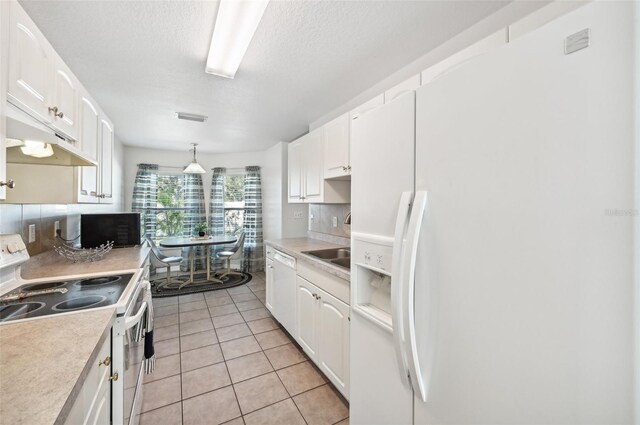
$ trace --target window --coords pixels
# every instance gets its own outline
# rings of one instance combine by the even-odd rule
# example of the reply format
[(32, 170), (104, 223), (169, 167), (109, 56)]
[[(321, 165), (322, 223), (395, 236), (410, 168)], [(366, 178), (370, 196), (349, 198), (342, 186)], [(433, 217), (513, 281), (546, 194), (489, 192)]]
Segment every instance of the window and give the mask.
[(225, 176), (224, 195), (225, 233), (231, 234), (235, 234), (242, 231), (244, 223), (244, 209), (245, 205), (244, 200), (244, 175), (240, 174), (229, 174)]
[(184, 175), (179, 175), (159, 174), (157, 180), (157, 205), (154, 212), (156, 216), (156, 239), (160, 239), (172, 236), (181, 236), (183, 232), (183, 227), (185, 215), (184, 202)]

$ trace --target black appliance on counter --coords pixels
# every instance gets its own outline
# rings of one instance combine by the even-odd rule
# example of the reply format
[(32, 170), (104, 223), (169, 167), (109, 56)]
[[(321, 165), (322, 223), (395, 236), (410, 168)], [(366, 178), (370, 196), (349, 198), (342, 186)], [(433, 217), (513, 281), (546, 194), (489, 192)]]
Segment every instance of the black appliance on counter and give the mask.
[(95, 248), (110, 241), (114, 241), (114, 247), (128, 247), (140, 245), (140, 213), (112, 213), (108, 214), (81, 214), (81, 220), (80, 224), (81, 230), (81, 246), (84, 248)]

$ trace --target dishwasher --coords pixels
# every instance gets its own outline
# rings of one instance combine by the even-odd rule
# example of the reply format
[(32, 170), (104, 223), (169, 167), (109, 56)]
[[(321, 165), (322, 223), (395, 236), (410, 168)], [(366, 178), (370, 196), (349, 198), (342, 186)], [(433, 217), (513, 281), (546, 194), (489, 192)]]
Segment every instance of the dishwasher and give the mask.
[(296, 332), (296, 259), (293, 257), (272, 248), (268, 246), (267, 251), (266, 292), (266, 305), (276, 319), (290, 334), (295, 336)]

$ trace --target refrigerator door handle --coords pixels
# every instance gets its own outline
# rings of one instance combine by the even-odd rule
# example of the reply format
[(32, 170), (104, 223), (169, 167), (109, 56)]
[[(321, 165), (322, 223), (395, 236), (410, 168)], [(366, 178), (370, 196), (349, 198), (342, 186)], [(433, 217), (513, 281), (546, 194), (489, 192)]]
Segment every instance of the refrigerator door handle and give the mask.
[(401, 268), (405, 274), (405, 278), (406, 282), (404, 291), (403, 307), (405, 307), (403, 312), (404, 316), (402, 320), (404, 325), (405, 347), (403, 351), (406, 353), (410, 379), (415, 395), (419, 397), (422, 401), (426, 401), (427, 395), (427, 390), (424, 377), (422, 375), (417, 347), (415, 327), (415, 311), (414, 307), (415, 295), (415, 274), (417, 255), (417, 251), (423, 217), (427, 206), (427, 191), (418, 191), (415, 196), (407, 231), (407, 239), (404, 250), (403, 261)]
[(405, 238), (405, 230), (407, 226), (411, 204), (412, 192), (403, 192), (401, 196), (398, 208), (395, 231), (392, 259), (392, 277), (391, 292), (392, 314), (392, 324), (394, 344), (399, 371), (402, 378), (405, 383), (410, 386), (409, 372), (407, 360), (407, 355), (405, 351), (406, 344), (405, 325), (403, 322), (403, 305), (405, 281), (405, 271), (402, 265), (403, 261)]

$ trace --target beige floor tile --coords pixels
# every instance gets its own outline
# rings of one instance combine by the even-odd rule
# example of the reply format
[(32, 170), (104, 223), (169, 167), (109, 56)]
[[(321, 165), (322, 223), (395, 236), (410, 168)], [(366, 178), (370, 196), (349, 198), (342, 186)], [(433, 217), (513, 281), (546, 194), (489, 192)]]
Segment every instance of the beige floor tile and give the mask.
[(244, 418), (246, 425), (307, 425), (297, 408), (290, 398), (266, 407), (248, 414)]
[(325, 385), (320, 387), (293, 397), (295, 403), (309, 425), (330, 425), (347, 418), (349, 414), (348, 407), (329, 385)]
[(180, 355), (178, 354), (168, 356), (166, 357), (156, 358), (155, 369), (153, 373), (144, 375), (144, 382), (146, 383), (151, 382), (171, 376), (180, 374)]
[(172, 305), (177, 305), (179, 301), (177, 296), (173, 297), (153, 298), (153, 304), (154, 308), (156, 307), (160, 307)]
[(235, 324), (244, 323), (244, 320), (240, 313), (235, 313), (226, 315), (222, 316), (219, 316), (212, 318), (215, 328), (219, 328), (233, 325)]
[(207, 303), (203, 300), (199, 300), (201, 301), (197, 301), (186, 303), (184, 303), (179, 305), (179, 309), (180, 313), (182, 313), (190, 311), (203, 309), (207, 308)]
[(261, 351), (260, 347), (254, 336), (249, 336), (242, 338), (236, 339), (224, 342), (220, 344), (224, 355), (225, 360), (228, 360), (242, 356)]
[(258, 353), (251, 354), (233, 359), (226, 362), (233, 383), (235, 383), (273, 371), (270, 363), (265, 355), (261, 352), (256, 352)]
[(178, 337), (180, 334), (179, 325), (178, 324), (160, 328), (154, 327), (154, 342), (158, 343), (157, 342), (169, 339)]
[(203, 319), (184, 323), (180, 325), (180, 336), (188, 335), (213, 329), (213, 325), (211, 319), (209, 318), (207, 319)]
[(196, 301), (200, 301), (204, 300), (204, 295), (201, 293), (195, 293), (191, 294), (181, 295), (177, 298), (179, 298), (179, 304), (183, 304), (192, 302)]
[(266, 284), (262, 281), (256, 280), (255, 282), (251, 282), (248, 286), (249, 287), (251, 291), (255, 293), (257, 291), (265, 290), (266, 288)]
[(189, 398), (198, 395), (230, 385), (231, 381), (225, 363), (220, 363), (204, 367), (187, 372), (182, 375), (182, 398)]
[(145, 412), (180, 401), (181, 397), (180, 378), (179, 374), (168, 378), (167, 378), (144, 384), (143, 394), (144, 394), (142, 405), (142, 412)]
[(154, 305), (154, 318), (157, 318), (174, 314), (178, 314), (178, 306), (176, 303), (175, 305), (171, 305), (160, 307), (155, 307)]
[(265, 350), (290, 343), (291, 341), (287, 335), (286, 335), (281, 329), (274, 330), (257, 334), (255, 336), (263, 350)]
[(154, 318), (154, 329), (156, 328), (160, 328), (168, 326), (175, 325), (179, 323), (178, 318), (178, 314), (176, 313), (177, 314), (172, 314), (165, 316)]
[(216, 306), (210, 307), (210, 311), (211, 317), (223, 316), (226, 315), (239, 312), (238, 311), (238, 310), (234, 304), (225, 304), (227, 305)]
[(221, 296), (223, 297), (213, 298), (207, 298), (206, 302), (209, 308), (225, 305), (233, 304), (233, 301), (230, 296)]
[(139, 425), (182, 425), (182, 403), (178, 402), (173, 404), (154, 410), (145, 413), (141, 415)]
[(183, 323), (199, 320), (206, 319), (210, 318), (209, 311), (206, 307), (205, 309), (195, 310), (180, 313), (179, 318), (180, 324), (185, 324)]
[(265, 332), (267, 331), (279, 329), (279, 325), (274, 319), (270, 318), (266, 318), (260, 319), (254, 321), (250, 321), (246, 323), (254, 334)]
[(224, 297), (229, 296), (229, 294), (226, 289), (218, 289), (220, 290), (209, 291), (204, 293), (205, 300), (208, 300), (214, 298)]
[(227, 289), (227, 291), (230, 295), (234, 295), (244, 293), (250, 293), (250, 289), (246, 286), (248, 285), (242, 285), (240, 286), (239, 286)]
[(224, 360), (222, 354), (219, 344), (215, 344), (184, 352), (181, 355), (181, 367), (183, 373), (192, 370), (202, 367), (221, 362)]
[(258, 299), (266, 297), (266, 290), (262, 289), (264, 290), (254, 290), (253, 292), (255, 296), (259, 298)]
[(246, 293), (236, 294), (231, 296), (234, 302), (242, 302), (257, 299), (255, 295), (250, 291)]
[(245, 425), (245, 423), (242, 417), (240, 417), (227, 422), (221, 425)]
[(256, 299), (257, 300), (252, 300), (236, 303), (236, 307), (237, 307), (239, 311), (244, 311), (262, 308), (265, 306), (260, 301)]
[(326, 383), (325, 378), (308, 362), (309, 361), (278, 370), (277, 373), (290, 395), (293, 396), (320, 386)]
[(218, 425), (240, 416), (240, 412), (233, 388), (229, 386), (188, 399), (183, 401), (183, 425)]
[(268, 374), (264, 375), (234, 384), (235, 391), (237, 396), (238, 402), (243, 413), (246, 414), (269, 405), (288, 398), (288, 394), (286, 390), (275, 373), (273, 372)]
[(303, 352), (294, 344), (290, 343), (285, 345), (273, 348), (265, 351), (265, 354), (268, 358), (273, 366), (276, 370), (306, 361), (307, 359)]
[(234, 325), (230, 326), (216, 329), (216, 332), (220, 342), (223, 342), (251, 335), (252, 334), (248, 326), (244, 323)]
[(349, 418), (348, 418), (344, 420), (343, 420), (336, 424), (334, 425), (349, 425)]
[(242, 312), (241, 313), (245, 321), (252, 321), (264, 318), (271, 317), (271, 315), (269, 311), (265, 308), (257, 308), (259, 309), (255, 309)]
[(180, 339), (180, 348), (182, 352), (191, 350), (209, 345), (215, 344), (218, 342), (216, 334), (214, 330), (207, 330), (209, 331), (200, 332), (183, 336)]
[(173, 338), (168, 340), (158, 341), (154, 342), (154, 348), (157, 359), (158, 358), (164, 357), (176, 354), (179, 354), (180, 351), (179, 338)]

